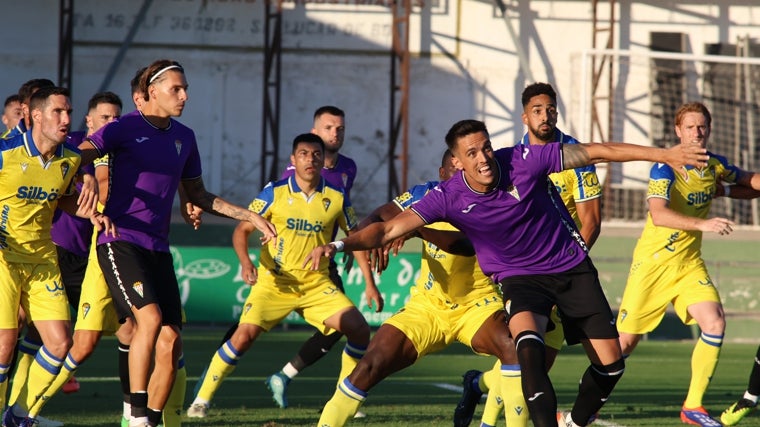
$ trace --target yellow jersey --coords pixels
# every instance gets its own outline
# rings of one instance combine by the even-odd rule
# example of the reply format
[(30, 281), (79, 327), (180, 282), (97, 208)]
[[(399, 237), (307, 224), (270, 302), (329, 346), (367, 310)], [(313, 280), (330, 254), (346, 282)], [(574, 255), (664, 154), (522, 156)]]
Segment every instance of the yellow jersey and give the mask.
[[(260, 255), (259, 269), (266, 269), (276, 275), (285, 274), (290, 271), (309, 271), (311, 266), (303, 267), (303, 261), (315, 247), (329, 243), (334, 231), (338, 226), (346, 232), (356, 227), (357, 218), (348, 198), (341, 189), (334, 187), (322, 179), (317, 189), (309, 197), (298, 187), (294, 175), (288, 178), (268, 184), (250, 204), (248, 209), (259, 214), (274, 224), (277, 231), (277, 239), (263, 246)], [(322, 258), (320, 262), (319, 271), (328, 274), (329, 258)]]
[[(670, 209), (687, 216), (706, 219), (715, 193), (715, 187), (718, 180), (735, 184), (741, 170), (729, 163), (726, 158), (708, 152), (709, 158), (707, 166), (703, 168), (687, 167), (687, 177), (685, 178), (679, 173), (675, 173), (669, 165), (658, 163), (651, 167), (647, 198), (660, 198), (668, 200)], [(679, 264), (700, 259), (701, 255), (702, 232), (698, 230), (683, 230), (653, 225), (651, 213), (648, 213), (646, 224), (634, 251), (633, 259), (637, 261), (654, 262), (660, 264)]]
[(26, 263), (44, 263), (56, 258), (56, 250), (50, 234), (54, 212), (61, 197), (75, 193), (75, 178), (81, 162), (79, 152), (64, 145), (59, 145), (54, 156), (45, 162), (32, 139), (31, 130), (6, 140), (0, 140), (0, 256), (5, 262)]

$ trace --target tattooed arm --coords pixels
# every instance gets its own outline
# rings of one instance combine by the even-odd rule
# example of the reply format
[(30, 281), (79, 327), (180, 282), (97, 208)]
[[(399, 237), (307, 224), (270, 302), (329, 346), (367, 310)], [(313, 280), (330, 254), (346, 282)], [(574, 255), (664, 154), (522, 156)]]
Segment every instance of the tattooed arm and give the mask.
[(604, 142), (606, 143), (562, 144), (563, 160), (563, 169), (570, 169), (603, 162), (651, 161), (665, 163), (678, 170), (687, 165), (699, 167), (705, 166), (708, 158), (705, 149), (696, 144), (679, 144), (668, 149), (653, 147), (647, 147), (633, 144)]
[(212, 214), (249, 222), (264, 234), (261, 242), (265, 243), (277, 236), (274, 225), (259, 215), (247, 209), (228, 202), (214, 194), (207, 191), (201, 177), (190, 180), (183, 180), (181, 184), (189, 201), (203, 210)]

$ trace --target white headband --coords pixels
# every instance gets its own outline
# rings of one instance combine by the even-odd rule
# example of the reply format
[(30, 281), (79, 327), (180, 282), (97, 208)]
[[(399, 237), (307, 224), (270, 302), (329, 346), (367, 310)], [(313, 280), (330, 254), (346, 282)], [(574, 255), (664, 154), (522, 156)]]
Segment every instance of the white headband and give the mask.
[(173, 64), (162, 69), (157, 72), (149, 79), (148, 84), (152, 84), (160, 75), (169, 70), (174, 69), (178, 69), (183, 70), (183, 68), (179, 65)]

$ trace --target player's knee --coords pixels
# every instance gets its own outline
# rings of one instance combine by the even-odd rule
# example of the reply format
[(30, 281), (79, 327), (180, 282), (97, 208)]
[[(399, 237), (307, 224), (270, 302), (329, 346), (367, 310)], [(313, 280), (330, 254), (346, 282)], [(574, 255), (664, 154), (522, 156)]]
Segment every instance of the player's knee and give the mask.
[(358, 310), (354, 309), (345, 312), (341, 317), (340, 322), (340, 331), (346, 336), (349, 341), (359, 344), (368, 344), (371, 332), (370, 327), (364, 318)]
[(516, 353), (521, 365), (526, 365), (533, 361), (541, 361), (541, 365), (544, 366), (545, 360), (545, 345), (543, 340), (537, 332), (533, 331), (522, 331), (515, 339)]
[(101, 333), (97, 331), (88, 331), (78, 330), (74, 332), (73, 344), (70, 353), (74, 359), (81, 363), (85, 360), (94, 352), (95, 348), (100, 341)]
[(72, 340), (69, 336), (64, 336), (60, 338), (53, 340), (48, 340), (48, 342), (43, 342), (44, 346), (50, 354), (57, 358), (61, 359), (65, 358), (69, 351), (72, 345)]

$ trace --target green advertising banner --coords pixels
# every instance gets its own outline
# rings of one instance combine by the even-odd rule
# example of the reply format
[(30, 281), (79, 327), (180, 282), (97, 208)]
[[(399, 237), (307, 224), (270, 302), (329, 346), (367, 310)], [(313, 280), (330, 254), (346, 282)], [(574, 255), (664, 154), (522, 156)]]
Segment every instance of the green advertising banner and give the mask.
[[(238, 260), (232, 248), (218, 247), (174, 247), (170, 248), (174, 259), (174, 264), (188, 323), (220, 323), (225, 324), (237, 321), (250, 288), (241, 278)], [(376, 284), (384, 298), (385, 306), (382, 312), (378, 313), (368, 307), (364, 295), (365, 284), (360, 269), (356, 266), (346, 275), (342, 253), (336, 257), (347, 295), (355, 303), (371, 326), (377, 326), (403, 306), (408, 298), (410, 288), (419, 274), (420, 253), (400, 253), (397, 257), (392, 257), (388, 268), (381, 276), (375, 275)], [(302, 317), (292, 312), (284, 322), (292, 324), (305, 324)], [(259, 253), (258, 249), (250, 251), (251, 258), (256, 265)]]

